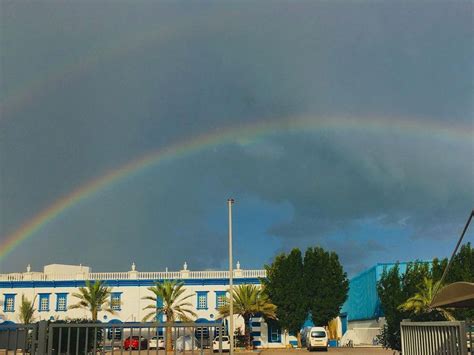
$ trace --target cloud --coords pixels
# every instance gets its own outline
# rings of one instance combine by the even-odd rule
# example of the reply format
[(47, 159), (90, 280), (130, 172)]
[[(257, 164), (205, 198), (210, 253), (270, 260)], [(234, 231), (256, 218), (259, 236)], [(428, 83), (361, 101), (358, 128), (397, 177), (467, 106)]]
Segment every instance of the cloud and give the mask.
[[(291, 7), (266, 1), (253, 4), (207, 2), (198, 6), (178, 2), (174, 4), (139, 2), (131, 8), (129, 4), (86, 3), (25, 5), (15, 2), (0, 4), (3, 16), (1, 94), (9, 100), (28, 93), (16, 110), (2, 111), (0, 138), (0, 235), (4, 236), (74, 188), (145, 153), (191, 137), (251, 123), (305, 115), (320, 119), (337, 115), (348, 117), (416, 117), (428, 130), (432, 123), (455, 124), (472, 130), (472, 30), (469, 4), (459, 3), (423, 5), (382, 2), (375, 4), (299, 3)], [(37, 265), (57, 260), (88, 263), (103, 269), (122, 269), (135, 260), (142, 269), (180, 268), (185, 258), (192, 268), (225, 267), (226, 210), (222, 203), (231, 195), (254, 212), (238, 222), (246, 229), (240, 246), (241, 262), (256, 268), (280, 250), (319, 243), (338, 250), (351, 271), (385, 257), (386, 239), (445, 241), (461, 225), (474, 200), (473, 141), (448, 141), (421, 134), (404, 136), (396, 132), (371, 132), (361, 131), (287, 132), (254, 138), (241, 136), (230, 142), (182, 159), (176, 159), (109, 188), (73, 208), (39, 232), (4, 261), (1, 268), (15, 271), (30, 262)], [(444, 253), (445, 249), (431, 246), (430, 253)], [(382, 238), (370, 235), (375, 225)], [(40, 91), (31, 90), (31, 83), (39, 83)], [(401, 235), (395, 239), (393, 228)]]

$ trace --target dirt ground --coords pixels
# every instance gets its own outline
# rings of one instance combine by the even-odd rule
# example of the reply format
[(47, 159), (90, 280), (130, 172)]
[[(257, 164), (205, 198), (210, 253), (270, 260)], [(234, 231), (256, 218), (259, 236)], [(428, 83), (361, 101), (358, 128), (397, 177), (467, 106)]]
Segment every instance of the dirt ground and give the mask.
[[(380, 348), (373, 347), (367, 348), (361, 348), (357, 347), (353, 348), (341, 348), (329, 348), (327, 352), (312, 352), (311, 354), (337, 354), (358, 355), (393, 355), (394, 351), (387, 350)], [(282, 355), (286, 354), (293, 355), (301, 355), (310, 354), (310, 353), (306, 350), (294, 349), (287, 350), (283, 349), (279, 349), (273, 350), (268, 349), (261, 351), (260, 355)]]
[[(320, 351), (312, 352), (311, 355), (315, 354), (328, 354), (363, 355), (395, 355), (399, 353), (379, 348), (359, 348), (329, 348), (328, 352)], [(308, 355), (310, 354), (307, 350), (297, 349), (258, 349), (260, 350), (248, 351), (235, 350), (235, 355)], [(123, 355), (130, 355), (128, 354), (136, 355), (155, 355), (157, 351), (150, 351), (149, 354), (145, 350), (140, 353), (139, 351), (123, 351)], [(0, 349), (0, 355), (13, 355), (15, 351), (11, 350), (7, 353), (4, 349)], [(167, 354), (162, 350), (160, 350), (157, 355), (174, 355), (174, 351)], [(183, 353), (178, 352), (177, 355), (193, 355), (192, 351), (187, 351)], [(209, 350), (205, 350), (203, 354), (206, 355), (214, 355)], [(113, 354), (117, 355), (121, 354), (120, 350), (116, 350)], [(200, 351), (194, 351), (194, 355), (200, 355)], [(112, 353), (108, 351), (103, 353), (107, 355), (112, 355)], [(22, 354), (21, 349), (16, 354)]]

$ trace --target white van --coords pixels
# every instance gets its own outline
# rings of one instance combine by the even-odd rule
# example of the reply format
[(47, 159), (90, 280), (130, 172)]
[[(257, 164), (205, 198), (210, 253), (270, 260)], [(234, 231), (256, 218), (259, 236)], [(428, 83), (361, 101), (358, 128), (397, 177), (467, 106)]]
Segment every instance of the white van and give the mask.
[(328, 350), (328, 336), (326, 331), (325, 328), (321, 327), (311, 327), (307, 333), (306, 334), (306, 346), (308, 350), (308, 351), (312, 351), (314, 349), (322, 349), (326, 351)]

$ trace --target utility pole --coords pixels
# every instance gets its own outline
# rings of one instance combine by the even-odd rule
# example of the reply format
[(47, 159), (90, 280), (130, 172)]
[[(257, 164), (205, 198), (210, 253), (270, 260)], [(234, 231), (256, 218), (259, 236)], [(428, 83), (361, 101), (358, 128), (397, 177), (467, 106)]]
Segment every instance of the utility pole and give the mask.
[(232, 246), (232, 206), (234, 201), (231, 197), (227, 201), (228, 207), (229, 229), (228, 233), (229, 235), (229, 294), (230, 292), (229, 299), (229, 336), (230, 344), (229, 355), (233, 355), (234, 349), (234, 335), (233, 312), (233, 269)]

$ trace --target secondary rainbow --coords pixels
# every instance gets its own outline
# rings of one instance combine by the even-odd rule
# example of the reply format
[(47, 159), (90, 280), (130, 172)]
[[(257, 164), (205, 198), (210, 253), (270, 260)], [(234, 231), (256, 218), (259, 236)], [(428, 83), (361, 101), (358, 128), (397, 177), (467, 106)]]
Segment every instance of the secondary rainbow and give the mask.
[(288, 132), (355, 131), (374, 133), (386, 133), (428, 138), (462, 144), (472, 144), (473, 128), (466, 126), (445, 125), (433, 122), (428, 123), (415, 119), (359, 118), (330, 118), (326, 119), (306, 117), (280, 120), (263, 121), (238, 127), (233, 127), (180, 141), (158, 150), (150, 152), (82, 185), (43, 210), (12, 233), (3, 238), (0, 247), (0, 260), (43, 227), (65, 212), (71, 207), (86, 199), (91, 197), (106, 187), (119, 183), (125, 178), (144, 173), (149, 168), (156, 166), (165, 161), (179, 159), (215, 146), (245, 141), (250, 143), (257, 139)]

